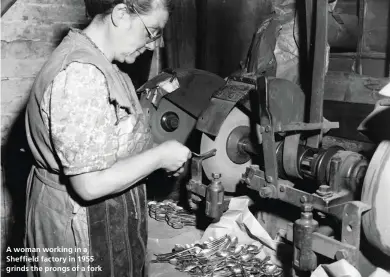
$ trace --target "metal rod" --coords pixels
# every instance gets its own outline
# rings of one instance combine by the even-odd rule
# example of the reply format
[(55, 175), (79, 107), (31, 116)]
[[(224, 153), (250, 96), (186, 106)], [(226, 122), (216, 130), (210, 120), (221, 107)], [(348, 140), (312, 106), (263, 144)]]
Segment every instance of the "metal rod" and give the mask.
[(247, 153), (256, 155), (260, 153), (260, 150), (257, 150), (253, 144), (248, 140), (250, 139), (243, 139), (239, 141), (237, 146), (240, 151), (243, 151)]

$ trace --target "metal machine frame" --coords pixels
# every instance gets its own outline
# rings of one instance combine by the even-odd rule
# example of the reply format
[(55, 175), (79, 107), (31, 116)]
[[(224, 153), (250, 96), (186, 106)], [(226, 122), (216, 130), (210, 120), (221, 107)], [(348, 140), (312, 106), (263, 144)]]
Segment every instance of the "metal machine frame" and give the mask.
[[(264, 76), (258, 76), (254, 78), (232, 77), (235, 81), (251, 85), (255, 88), (260, 106), (258, 135), (262, 140), (263, 162), (264, 168), (260, 169), (258, 165), (251, 165), (243, 175), (242, 181), (250, 188), (259, 192), (261, 197), (279, 199), (285, 202), (302, 208), (302, 219), (290, 224), (284, 237), (288, 240), (294, 242), (294, 266), (297, 270), (308, 271), (314, 270), (317, 265), (316, 253), (334, 259), (345, 259), (353, 265), (357, 265), (359, 255), (361, 224), (362, 214), (370, 209), (370, 206), (360, 201), (353, 201), (353, 192), (347, 189), (343, 181), (352, 169), (356, 171), (352, 174), (357, 178), (363, 178), (367, 167), (367, 161), (349, 151), (341, 151), (337, 148), (328, 150), (323, 156), (328, 155), (329, 167), (326, 174), (327, 181), (320, 186), (314, 194), (294, 188), (294, 184), (288, 180), (280, 179), (280, 162), (278, 162), (277, 144), (275, 140), (275, 133), (285, 133), (284, 146), (282, 157), (282, 164), (288, 176), (302, 179), (302, 160), (305, 156), (302, 152), (312, 149), (321, 152), (319, 147), (324, 129), (338, 128), (338, 122), (323, 122), (324, 83), (326, 62), (327, 24), (327, 8), (328, 0), (316, 0), (316, 25), (312, 83), (310, 93), (310, 115), (309, 122), (291, 122), (285, 126), (276, 121), (269, 104), (269, 97), (268, 78)], [(341, 221), (341, 242), (316, 231), (318, 224), (312, 218), (312, 209), (334, 216)], [(187, 186), (188, 191), (206, 197), (210, 193), (202, 181), (202, 161), (216, 154), (212, 151), (201, 157), (193, 157), (191, 170), (192, 178)], [(313, 1), (306, 0), (307, 47), (310, 51)], [(213, 214), (226, 208), (226, 203), (219, 201), (208, 205), (209, 210), (205, 213)], [(314, 135), (305, 138), (306, 145), (302, 146), (301, 134), (314, 130)], [(316, 173), (312, 162), (308, 175)], [(347, 159), (353, 166), (344, 166)]]

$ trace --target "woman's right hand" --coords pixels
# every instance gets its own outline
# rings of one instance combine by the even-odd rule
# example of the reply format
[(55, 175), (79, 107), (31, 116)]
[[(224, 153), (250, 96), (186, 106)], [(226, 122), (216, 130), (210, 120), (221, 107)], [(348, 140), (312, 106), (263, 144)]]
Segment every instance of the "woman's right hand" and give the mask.
[(185, 163), (191, 156), (191, 151), (187, 147), (175, 140), (169, 140), (157, 146), (159, 152), (161, 163), (161, 168), (162, 168), (169, 172), (174, 172), (182, 168)]

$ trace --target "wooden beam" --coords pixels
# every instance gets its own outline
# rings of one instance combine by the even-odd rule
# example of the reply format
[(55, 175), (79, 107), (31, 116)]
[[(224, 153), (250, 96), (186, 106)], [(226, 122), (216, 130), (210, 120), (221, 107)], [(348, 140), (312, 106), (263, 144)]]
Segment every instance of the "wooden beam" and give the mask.
[(325, 89), (324, 100), (335, 101), (347, 102), (352, 103), (369, 104), (373, 105), (380, 99), (385, 98), (377, 93), (386, 85), (390, 82), (390, 78), (376, 78), (368, 76), (360, 75), (354, 73), (344, 72), (339, 72), (331, 71), (327, 73), (325, 80)]
[[(364, 59), (369, 59), (382, 60), (386, 59), (386, 54), (381, 52), (364, 52), (361, 54), (361, 58)], [(332, 53), (330, 54), (330, 58), (341, 58), (352, 59), (356, 59), (356, 53), (352, 52), (346, 52), (344, 53)]]
[(324, 117), (328, 120), (335, 122), (339, 122), (340, 128), (329, 131), (328, 135), (347, 139), (366, 142), (370, 142), (370, 140), (359, 132), (357, 129), (360, 124), (374, 109), (374, 105), (368, 104), (354, 103), (338, 101), (324, 100)]
[[(316, 10), (315, 17), (315, 36), (313, 68), (312, 83), (312, 88), (310, 98), (310, 123), (318, 123), (322, 121), (323, 117), (324, 82), (324, 80), (326, 73), (326, 63), (327, 53), (326, 49), (328, 36), (328, 14), (327, 10), (328, 6), (328, 1), (322, 0), (317, 0), (315, 10)], [(307, 145), (314, 148), (317, 148), (322, 138), (322, 130), (320, 133), (307, 139)]]
[(367, 142), (371, 142), (368, 138), (361, 134), (357, 129), (361, 122), (372, 112), (377, 101), (384, 98), (378, 92), (386, 85), (390, 82), (390, 78), (375, 78), (368, 76), (363, 76), (355, 73), (339, 72), (328, 72), (325, 81), (324, 106), (324, 117), (331, 121), (335, 121), (340, 123), (340, 128), (332, 130), (327, 134), (333, 136), (353, 140)]

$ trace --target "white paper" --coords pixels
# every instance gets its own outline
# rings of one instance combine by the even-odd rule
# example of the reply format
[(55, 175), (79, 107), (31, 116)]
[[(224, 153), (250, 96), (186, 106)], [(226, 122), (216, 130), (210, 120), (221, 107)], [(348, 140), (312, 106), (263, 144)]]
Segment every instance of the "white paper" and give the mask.
[(378, 267), (374, 272), (369, 275), (369, 277), (390, 277), (390, 271), (386, 271)]
[(269, 248), (263, 248), (264, 251), (261, 252), (258, 257), (263, 258), (267, 255), (271, 255), (271, 261), (275, 264), (280, 266), (281, 265), (280, 261), (276, 258), (275, 252), (278, 246), (278, 243), (274, 241), (253, 215), (249, 210), (248, 207), (251, 200), (246, 196), (232, 198), (229, 205), (229, 209), (224, 213), (219, 222), (211, 224), (205, 231), (200, 241), (202, 242), (207, 241), (210, 237), (217, 238), (221, 237), (225, 235), (236, 236), (239, 244), (254, 244), (259, 246), (262, 244)]
[(382, 88), (379, 92), (379, 94), (385, 96), (390, 97), (390, 83), (388, 84)]
[(311, 277), (361, 277), (361, 276), (357, 269), (344, 259), (338, 261), (328, 265), (321, 265), (317, 267), (315, 271), (311, 274)]
[(163, 89), (168, 93), (170, 93), (180, 88), (180, 85), (178, 79), (176, 77), (171, 80), (171, 78), (169, 78), (159, 83), (158, 86)]

